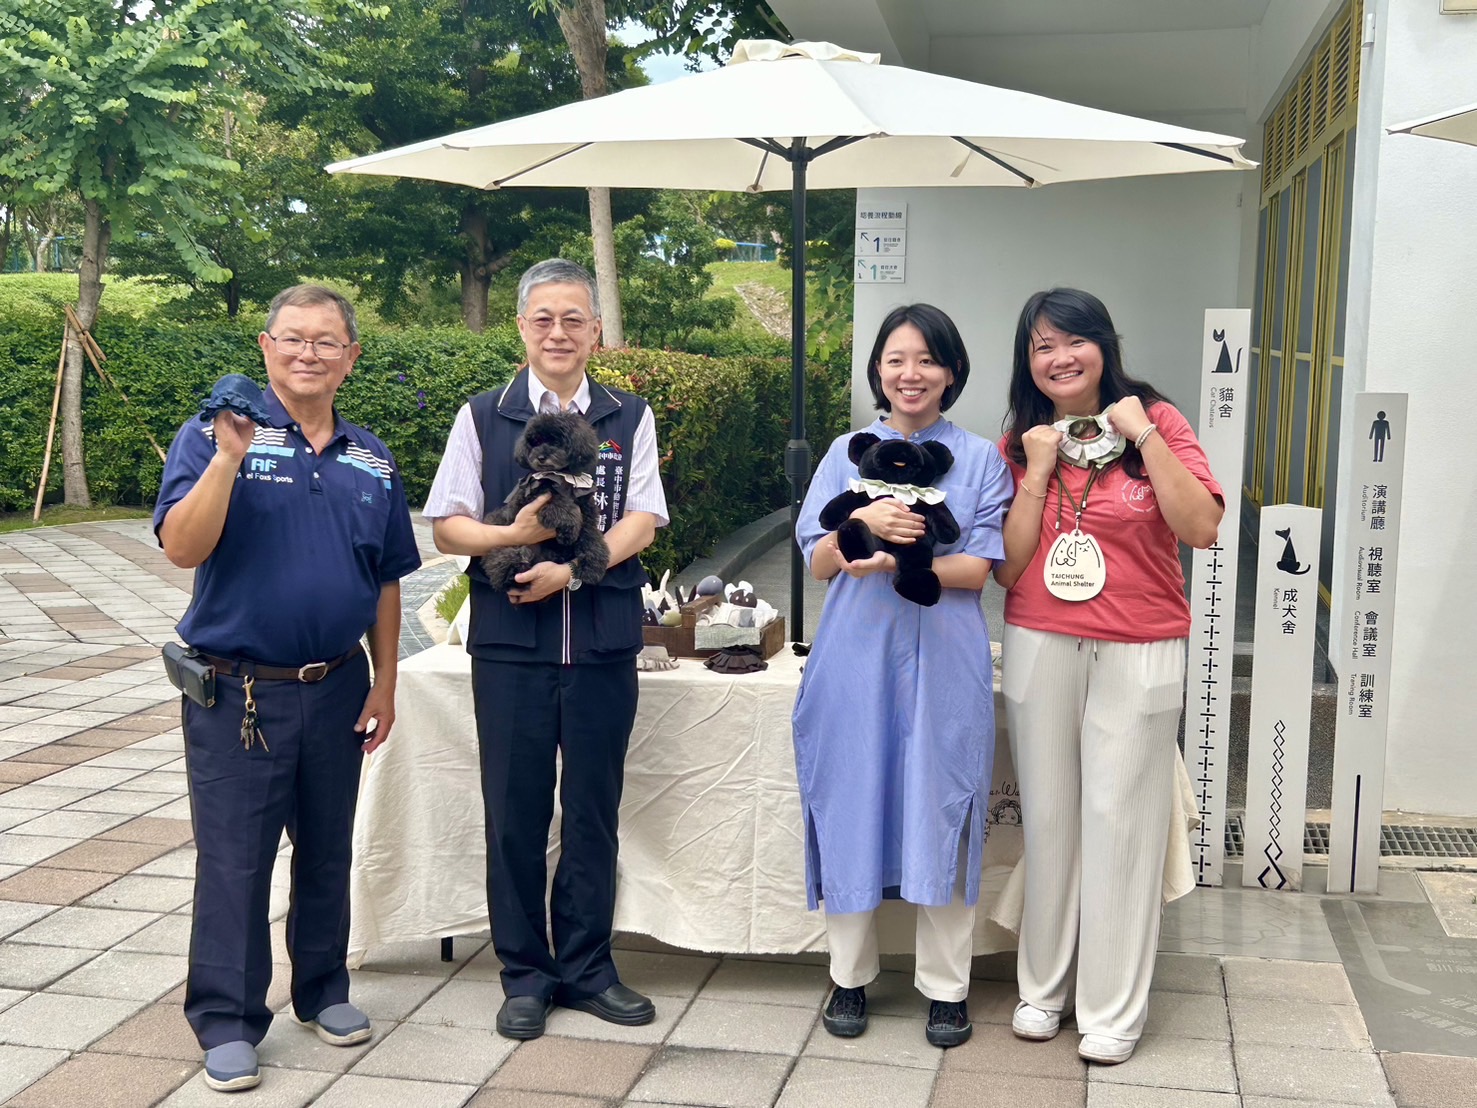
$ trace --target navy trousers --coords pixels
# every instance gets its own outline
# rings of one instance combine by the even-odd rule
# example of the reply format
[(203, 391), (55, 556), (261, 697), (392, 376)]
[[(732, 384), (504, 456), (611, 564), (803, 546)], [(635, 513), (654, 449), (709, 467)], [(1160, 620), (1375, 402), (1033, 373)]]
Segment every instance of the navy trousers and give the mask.
[[(597, 994), (619, 981), (610, 951), (615, 896), (618, 816), (627, 746), (636, 711), (637, 679), (634, 660), (596, 664), (519, 663), (474, 660), (472, 673), (487, 835), (489, 910), (495, 951), (503, 964), (502, 981), (506, 996), (532, 995), (565, 1003)], [(560, 758), (561, 850), (546, 908), (546, 853), (556, 779), (556, 755)]]
[(183, 722), (197, 865), (185, 1014), (203, 1050), (240, 1039), (257, 1045), (265, 1036), (273, 1016), (265, 1000), (272, 975), (269, 905), (272, 870), (284, 828), (293, 844), (290, 905), (287, 920), (287, 946), (292, 965), (292, 1002), (299, 1019), (313, 1019), (326, 1007), (348, 1000), (349, 881), (353, 820), (362, 760), (361, 739), (353, 730), (369, 689), (368, 660), (360, 652), (315, 684), (257, 680), (252, 688), (264, 741), (245, 750), (240, 737), (244, 705), (242, 678), (217, 675), (215, 707), (207, 709), (183, 699)]

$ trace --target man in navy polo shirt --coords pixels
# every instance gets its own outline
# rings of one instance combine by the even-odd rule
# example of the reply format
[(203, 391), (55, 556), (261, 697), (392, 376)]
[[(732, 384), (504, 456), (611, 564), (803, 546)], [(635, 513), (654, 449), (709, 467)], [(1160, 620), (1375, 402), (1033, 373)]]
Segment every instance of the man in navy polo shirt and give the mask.
[[(610, 950), (615, 892), (618, 814), (626, 751), (637, 707), (636, 656), (642, 645), (640, 589), (647, 579), (637, 557), (667, 520), (652, 413), (641, 397), (591, 381), (585, 368), (601, 334), (598, 294), (589, 272), (574, 263), (553, 258), (534, 265), (520, 278), (517, 321), (529, 364), (504, 388), (474, 396), (458, 414), (425, 510), (440, 551), (471, 556), (471, 618), (468, 634), (488, 844), (488, 893), (494, 948), (502, 964), (504, 1003), (495, 1020), (500, 1034), (523, 1041), (541, 1036), (551, 1004), (570, 1007), (618, 1024), (644, 1024), (655, 1018), (652, 1002), (621, 983)], [(513, 462), (514, 447), (526, 423), (539, 411), (576, 410), (590, 422), (601, 442), (592, 494), (610, 553), (610, 568), (600, 581), (585, 582), (576, 563), (540, 562), (518, 577), (524, 589), (499, 593), (490, 586), (478, 559), (493, 547), (533, 544), (553, 536), (535, 517), (542, 498), (527, 506), (506, 526), (484, 524), (485, 510), (499, 505), (525, 471)], [(546, 851), (553, 806), (557, 752), (560, 759), (561, 853), (546, 906)]]
[[(354, 309), (344, 297), (326, 288), (299, 284), (274, 298), (260, 342), (269, 385), (264, 397), (270, 426), (259, 426), (230, 411), (186, 422), (171, 445), (154, 518), (155, 532), (171, 563), (196, 570), (192, 601), (177, 630), (216, 670), (216, 701), (211, 708), (181, 700), (197, 864), (185, 1015), (205, 1051), (207, 1085), (227, 1092), (260, 1082), (255, 1049), (273, 1019), (265, 1000), (272, 974), (269, 910), (271, 873), (284, 827), (294, 845), (287, 937), (294, 1013), (328, 1043), (344, 1046), (370, 1038), (369, 1020), (348, 1001), (349, 876), (352, 826), (362, 757), (385, 741), (393, 724), (402, 578), (420, 565), (402, 484), (389, 451), (377, 437), (339, 417), (333, 399), (360, 354)], [(370, 660), (359, 643), (367, 633)]]

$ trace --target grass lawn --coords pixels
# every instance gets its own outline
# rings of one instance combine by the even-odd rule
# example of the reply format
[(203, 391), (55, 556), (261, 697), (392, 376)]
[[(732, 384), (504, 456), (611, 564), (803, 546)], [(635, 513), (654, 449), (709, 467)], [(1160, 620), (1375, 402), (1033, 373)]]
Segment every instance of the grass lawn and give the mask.
[(40, 522), (33, 523), (31, 510), (15, 513), (0, 513), (0, 533), (24, 530), (39, 526), (44, 527), (86, 522), (148, 518), (152, 516), (151, 510), (142, 508), (116, 507), (81, 508), (65, 505), (44, 506)]
[(758, 283), (771, 288), (788, 296), (791, 288), (791, 273), (776, 262), (713, 262), (706, 267), (714, 279), (709, 295), (736, 295), (736, 285)]
[[(78, 303), (79, 279), (77, 273), (0, 273), (0, 320), (8, 318), (55, 317), (59, 336), (63, 322), (62, 305)], [(163, 285), (138, 279), (107, 276), (100, 311), (116, 316), (137, 319), (148, 317), (169, 301), (183, 297), (189, 293), (188, 287), (181, 285)]]

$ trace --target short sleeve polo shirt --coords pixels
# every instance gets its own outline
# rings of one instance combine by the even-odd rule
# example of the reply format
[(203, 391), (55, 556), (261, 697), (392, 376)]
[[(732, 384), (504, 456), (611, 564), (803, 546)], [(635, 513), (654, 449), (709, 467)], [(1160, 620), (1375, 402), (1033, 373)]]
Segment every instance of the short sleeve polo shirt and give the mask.
[[(421, 564), (402, 484), (391, 453), (377, 437), (336, 415), (333, 437), (319, 455), (269, 387), (265, 394), (272, 426), (258, 428), (237, 475), (223, 532), (212, 554), (197, 568), (192, 601), (177, 629), (185, 642), (205, 653), (281, 666), (297, 666), (342, 656), (374, 624), (381, 587), (414, 571)], [(153, 520), (156, 536), (170, 508), (190, 492), (216, 453), (212, 425), (192, 418), (178, 431), (168, 455)]]

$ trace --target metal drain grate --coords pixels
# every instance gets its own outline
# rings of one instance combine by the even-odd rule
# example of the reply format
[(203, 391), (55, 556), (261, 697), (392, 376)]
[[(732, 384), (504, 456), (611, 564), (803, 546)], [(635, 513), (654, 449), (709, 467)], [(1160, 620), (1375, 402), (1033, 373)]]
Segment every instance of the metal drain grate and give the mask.
[(1243, 819), (1238, 816), (1229, 816), (1226, 821), (1224, 853), (1227, 858), (1242, 858), (1245, 850)]
[(1391, 825), (1381, 828), (1381, 856), (1414, 857), (1467, 858), (1477, 857), (1477, 828), (1406, 826)]
[[(1477, 858), (1477, 828), (1431, 826), (1387, 825), (1382, 828), (1380, 853), (1382, 857), (1402, 857), (1472, 859)], [(1329, 849), (1330, 824), (1324, 823), (1306, 823), (1304, 830), (1304, 854), (1327, 856)], [(1244, 857), (1245, 835), (1242, 816), (1229, 816), (1226, 823), (1225, 840), (1225, 855), (1229, 858)]]

